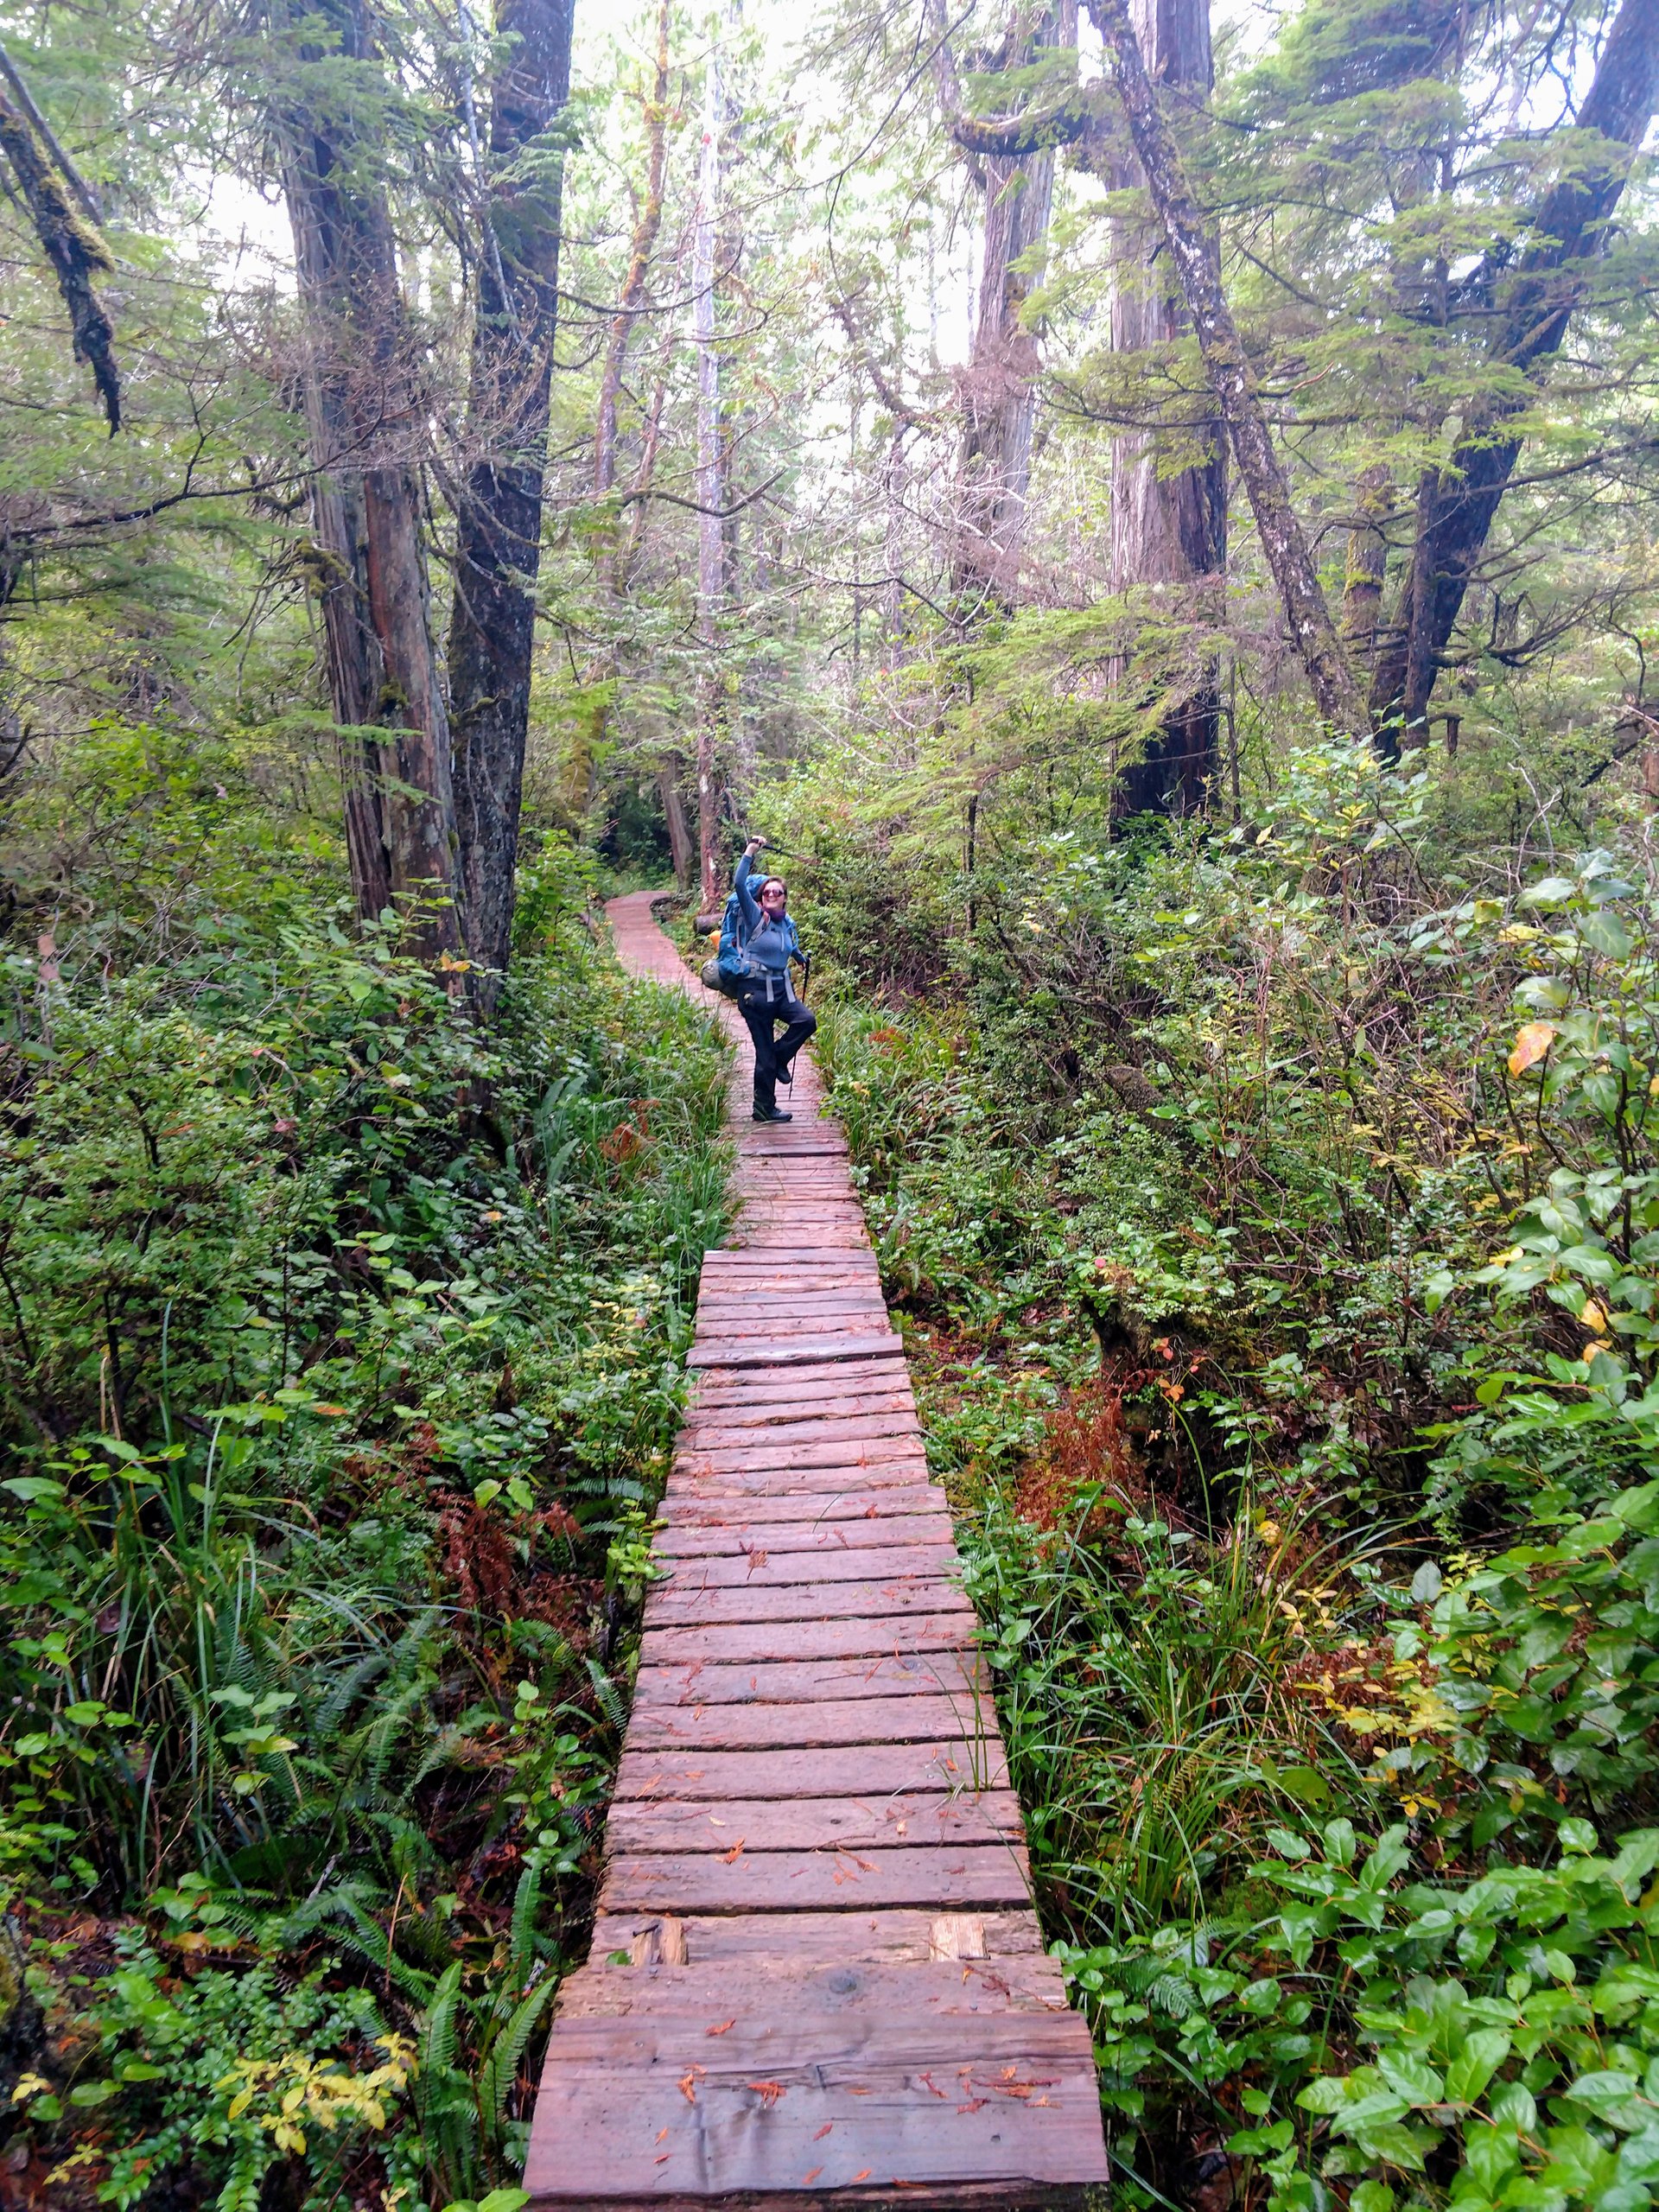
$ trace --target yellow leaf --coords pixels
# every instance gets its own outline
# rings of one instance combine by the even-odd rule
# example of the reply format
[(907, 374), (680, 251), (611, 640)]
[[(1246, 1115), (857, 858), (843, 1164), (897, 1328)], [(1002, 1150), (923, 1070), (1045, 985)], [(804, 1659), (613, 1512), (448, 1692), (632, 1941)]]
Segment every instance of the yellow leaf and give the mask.
[(1516, 1043), (1508, 1060), (1509, 1072), (1517, 1077), (1544, 1058), (1554, 1039), (1557, 1031), (1553, 1024), (1542, 1020), (1522, 1024), (1517, 1033)]
[(1606, 1315), (1600, 1305), (1593, 1299), (1587, 1299), (1579, 1317), (1581, 1325), (1594, 1334), (1600, 1335), (1606, 1328)]

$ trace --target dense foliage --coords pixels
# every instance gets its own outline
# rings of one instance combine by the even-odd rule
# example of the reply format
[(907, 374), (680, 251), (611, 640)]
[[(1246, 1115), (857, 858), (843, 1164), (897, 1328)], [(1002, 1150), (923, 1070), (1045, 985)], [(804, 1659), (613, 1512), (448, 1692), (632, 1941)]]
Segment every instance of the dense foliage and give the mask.
[(955, 1494), (1049, 1920), (1096, 2024), (1104, 2096), (1130, 2201), (1185, 2195), (1220, 2175), (1281, 2205), (1359, 2202), (1645, 2204), (1659, 2171), (1653, 2092), (1659, 1974), (1652, 1939), (1659, 1557), (1655, 989), (1659, 895), (1644, 810), (1610, 810), (1599, 846), (1541, 870), (1491, 836), (1486, 791), (1417, 761), (1400, 772), (1323, 745), (1292, 753), (1236, 824), (1103, 842), (1084, 823), (1037, 836), (1017, 803), (974, 880), (880, 861), (925, 834), (913, 813), (824, 823), (822, 782), (788, 802), (819, 816), (817, 919), (840, 958), (842, 1000), (823, 1033), (884, 1270), (924, 1377), (931, 1454)]
[(0, 23), (0, 2204), (512, 2211), (537, 2051), (560, 1969), (579, 1955), (699, 1255), (725, 1222), (719, 1048), (677, 995), (624, 985), (605, 948), (599, 890), (666, 876), (706, 907), (751, 825), (772, 835), (826, 997), (820, 1039), (981, 1611), (1051, 1935), (1091, 2016), (1122, 2206), (1626, 2212), (1659, 2199), (1659, 890), (1653, 402), (1658, 20), (1650, 0), (996, 0), (594, 7), (572, 0), (324, 0), (294, 11), (194, 0), (16, 1)]
[(718, 1048), (678, 997), (621, 983), (594, 931), (586, 857), (550, 841), (524, 876), (515, 979), (488, 1033), (447, 976), (351, 928), (312, 823), (272, 808), (224, 748), (136, 728), (65, 752), (50, 796), (99, 827), (68, 874), (26, 805), (14, 817), (15, 884), (49, 928), (11, 957), (4, 1176), (5, 1640), (0, 1780), (7, 1906), (33, 1964), (2, 2088), (27, 2119), (31, 2175), (118, 2206), (176, 2185), (223, 2203), (478, 2198), (517, 2177), (537, 2029), (583, 1927), (652, 1509), (677, 1417), (696, 1267), (725, 1218)]

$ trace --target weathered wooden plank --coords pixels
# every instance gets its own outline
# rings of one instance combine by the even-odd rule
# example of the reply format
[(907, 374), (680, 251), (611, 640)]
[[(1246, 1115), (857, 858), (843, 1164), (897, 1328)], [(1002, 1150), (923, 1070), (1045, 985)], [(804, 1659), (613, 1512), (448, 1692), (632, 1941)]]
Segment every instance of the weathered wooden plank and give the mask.
[(758, 1403), (786, 1397), (795, 1398), (829, 1384), (839, 1394), (857, 1394), (875, 1390), (886, 1392), (910, 1389), (908, 1374), (903, 1363), (886, 1351), (880, 1357), (830, 1362), (806, 1362), (787, 1375), (760, 1370), (747, 1373), (715, 1370), (698, 1372), (692, 1378), (693, 1405), (740, 1399)]
[(682, 1429), (677, 1448), (687, 1453), (729, 1452), (741, 1454), (757, 1449), (791, 1451), (802, 1444), (898, 1444), (920, 1447), (922, 1440), (919, 1421), (912, 1409), (874, 1414), (841, 1410), (832, 1404), (798, 1406), (791, 1419), (772, 1419), (776, 1408), (768, 1408), (766, 1420), (746, 1421), (701, 1413)]
[(720, 1587), (677, 1591), (670, 1584), (655, 1584), (646, 1595), (645, 1618), (646, 1627), (751, 1621), (785, 1622), (830, 1619), (845, 1615), (872, 1618), (883, 1615), (958, 1613), (964, 1643), (971, 1639), (972, 1611), (957, 1587), (942, 1580), (913, 1580), (748, 1587)]
[(825, 1491), (791, 1491), (757, 1500), (741, 1494), (725, 1497), (713, 1484), (674, 1490), (664, 1499), (657, 1516), (665, 1529), (717, 1529), (741, 1524), (750, 1514), (765, 1514), (766, 1525), (774, 1528), (791, 1522), (815, 1526), (861, 1520), (875, 1522), (892, 1516), (943, 1513), (947, 1510), (944, 1492), (938, 1484), (914, 1482), (874, 1488), (859, 1484)]
[(863, 1851), (905, 1845), (932, 1847), (956, 1842), (992, 1843), (1021, 1833), (1018, 1802), (1012, 1792), (999, 1789), (970, 1796), (909, 1794), (852, 1799), (721, 1800), (717, 1807), (704, 1801), (636, 1800), (616, 1804), (607, 1823), (607, 1847), (620, 1856), (702, 1851), (728, 1853), (741, 1838), (748, 1851), (817, 1851), (838, 1847)]
[(775, 1471), (781, 1475), (813, 1469), (840, 1469), (869, 1472), (880, 1468), (911, 1471), (926, 1469), (926, 1454), (920, 1440), (852, 1440), (845, 1443), (791, 1442), (762, 1436), (751, 1444), (706, 1449), (692, 1446), (676, 1452), (674, 1465), (689, 1474), (705, 1475), (726, 1474), (753, 1479)]
[(991, 1700), (970, 1685), (956, 1695), (915, 1691), (912, 1694), (798, 1700), (788, 1703), (712, 1702), (700, 1706), (635, 1704), (627, 1731), (630, 1745), (645, 1751), (662, 1746), (693, 1750), (931, 1743), (950, 1732), (970, 1739), (995, 1726)]
[[(822, 1964), (908, 1966), (969, 1955), (959, 1946), (960, 1927), (950, 1925), (951, 1947), (942, 1947), (939, 1936), (957, 1917), (913, 1908), (876, 1911), (842, 1910), (822, 1913), (691, 1916), (682, 1921), (679, 1932), (688, 1963), (694, 1967), (736, 1963), (807, 1967)], [(1040, 1937), (1033, 1914), (1024, 1910), (969, 1916), (973, 1956), (995, 1962), (1004, 1957), (1032, 1957), (1041, 1954)], [(661, 1927), (660, 1913), (598, 1916), (589, 1956), (596, 1964), (613, 1958)]]
[(855, 1582), (912, 1576), (945, 1581), (960, 1573), (960, 1561), (949, 1540), (927, 1545), (838, 1548), (820, 1554), (791, 1548), (771, 1552), (757, 1546), (742, 1554), (680, 1559), (672, 1562), (672, 1580), (665, 1587), (677, 1593), (733, 1586), (756, 1588), (841, 1581)]
[(982, 1659), (954, 1649), (947, 1651), (873, 1655), (855, 1658), (770, 1660), (747, 1662), (711, 1662), (702, 1660), (671, 1666), (640, 1664), (634, 1688), (636, 1705), (683, 1706), (760, 1703), (791, 1703), (916, 1694), (976, 1695), (982, 1702), (989, 1695), (989, 1677)]
[(864, 1618), (836, 1616), (810, 1622), (753, 1622), (647, 1627), (641, 1643), (641, 1663), (685, 1664), (698, 1659), (738, 1663), (760, 1660), (855, 1657), (880, 1653), (962, 1649), (972, 1640), (976, 1624), (961, 1611), (947, 1611), (933, 1614)]
[(851, 1548), (950, 1545), (953, 1532), (949, 1516), (941, 1510), (934, 1512), (866, 1516), (855, 1524), (837, 1520), (824, 1527), (808, 1521), (788, 1522), (756, 1522), (741, 1511), (728, 1520), (708, 1522), (699, 1528), (677, 1527), (659, 1531), (653, 1543), (653, 1554), (663, 1561), (698, 1557), (797, 1552), (812, 1557)]
[(854, 1797), (920, 1789), (957, 1789), (969, 1792), (1008, 1787), (1006, 1760), (1000, 1741), (990, 1735), (969, 1739), (953, 1729), (931, 1744), (874, 1744), (847, 1747), (728, 1751), (626, 1748), (619, 1766), (615, 1791), (617, 1800), (640, 1797), (674, 1799)]
[(700, 1429), (708, 1424), (748, 1430), (772, 1427), (787, 1428), (800, 1421), (895, 1420), (913, 1428), (920, 1427), (914, 1401), (908, 1389), (887, 1391), (817, 1388), (806, 1392), (791, 1382), (778, 1392), (757, 1396), (734, 1393), (723, 1400), (699, 1400), (688, 1409), (688, 1429)]
[(658, 2020), (677, 2016), (711, 2028), (731, 2018), (854, 2009), (949, 2014), (1065, 2010), (1065, 1980), (1056, 1961), (1038, 1955), (969, 1961), (918, 1961), (897, 1967), (889, 1964), (785, 1967), (767, 1961), (699, 1967), (652, 1963), (577, 1969), (560, 1984), (556, 2010), (560, 2018), (621, 2017), (640, 2012)]
[(1031, 2012), (966, 2016), (857, 2012), (803, 2015), (746, 2037), (741, 2022), (717, 2040), (674, 2019), (576, 2019), (556, 2024), (524, 2179), (533, 2203), (658, 2204), (681, 2192), (690, 2202), (786, 2196), (791, 2205), (841, 2202), (864, 2181), (925, 2205), (964, 2202), (946, 2193), (959, 2183), (982, 2191), (982, 2202), (1059, 2208), (1062, 2190), (1079, 2191), (1106, 2182), (1097, 2096), (1086, 2031), (1071, 2015)]
[(610, 1859), (597, 1909), (607, 1914), (646, 1910), (684, 1914), (821, 1910), (861, 1904), (873, 1908), (912, 1906), (965, 1911), (1019, 1905), (1029, 1900), (1029, 1874), (1023, 1847), (1006, 1839), (991, 1845), (962, 1842), (912, 1849), (902, 1847), (861, 1851), (840, 1847), (808, 1851), (750, 1851), (741, 1834), (728, 1853), (684, 1853)]
[(752, 1344), (723, 1340), (696, 1344), (686, 1356), (689, 1368), (735, 1368), (798, 1365), (826, 1362), (881, 1357), (903, 1362), (902, 1339), (896, 1336), (870, 1333), (837, 1337), (818, 1334)]

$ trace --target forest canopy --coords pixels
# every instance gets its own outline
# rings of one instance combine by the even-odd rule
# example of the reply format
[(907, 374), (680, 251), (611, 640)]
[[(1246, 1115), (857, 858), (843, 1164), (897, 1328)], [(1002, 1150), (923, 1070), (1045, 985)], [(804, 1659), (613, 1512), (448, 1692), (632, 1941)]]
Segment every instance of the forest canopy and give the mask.
[(728, 1227), (722, 1041), (677, 995), (622, 978), (601, 902), (646, 886), (695, 964), (751, 832), (778, 853), (816, 969), (818, 1046), (964, 1556), (1030, 1841), (1039, 1912), (1093, 2029), (1117, 2204), (1305, 2212), (1641, 2207), (1659, 2200), (1659, 869), (1657, 5), (1648, 0), (46, 0), (0, 8), (0, 888), (8, 991), (0, 1046), (0, 2204), (513, 2212), (550, 1999), (584, 1948), (702, 1256)]

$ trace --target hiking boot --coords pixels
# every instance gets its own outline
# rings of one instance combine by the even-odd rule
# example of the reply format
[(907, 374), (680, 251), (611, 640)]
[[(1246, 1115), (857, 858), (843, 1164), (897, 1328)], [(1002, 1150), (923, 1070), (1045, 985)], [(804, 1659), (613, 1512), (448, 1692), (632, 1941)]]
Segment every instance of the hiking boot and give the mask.
[(792, 1121), (792, 1114), (778, 1109), (775, 1106), (770, 1109), (764, 1109), (757, 1105), (753, 1110), (752, 1118), (757, 1123), (786, 1123)]

